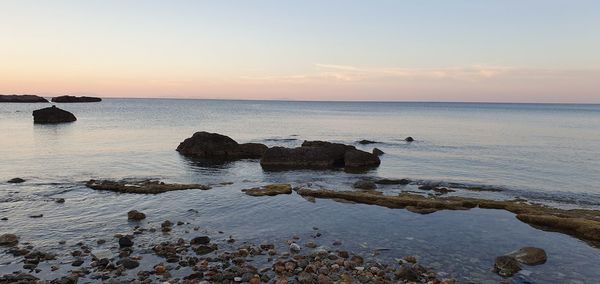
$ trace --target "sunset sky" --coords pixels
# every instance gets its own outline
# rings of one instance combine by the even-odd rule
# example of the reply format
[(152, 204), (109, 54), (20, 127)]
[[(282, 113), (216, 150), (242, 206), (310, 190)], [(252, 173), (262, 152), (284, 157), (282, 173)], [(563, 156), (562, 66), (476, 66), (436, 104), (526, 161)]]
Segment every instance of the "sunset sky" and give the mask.
[(125, 0), (59, 1), (1, 0), (0, 5), (0, 94), (38, 94), (47, 96), (69, 94), (109, 97), (149, 97), (247, 99), (427, 101), (558, 102), (577, 102), (600, 103), (600, 1), (521, 1), (329, 1), (129, 1)]

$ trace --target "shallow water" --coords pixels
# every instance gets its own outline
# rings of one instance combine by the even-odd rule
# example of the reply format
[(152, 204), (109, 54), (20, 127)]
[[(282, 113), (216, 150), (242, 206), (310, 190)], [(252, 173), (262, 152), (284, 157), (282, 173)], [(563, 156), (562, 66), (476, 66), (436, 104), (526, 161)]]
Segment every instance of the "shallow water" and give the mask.
[[(401, 210), (323, 200), (311, 203), (298, 196), (250, 197), (240, 193), (241, 189), (274, 182), (347, 190), (354, 181), (365, 176), (408, 178), (425, 182), (442, 181), (504, 189), (500, 192), (478, 192), (460, 191), (454, 194), (498, 198), (522, 197), (565, 207), (600, 207), (600, 192), (596, 186), (600, 168), (600, 105), (451, 104), (439, 103), (346, 103), (107, 99), (99, 104), (57, 104), (78, 116), (76, 123), (50, 126), (32, 124), (31, 111), (44, 104), (0, 104), (0, 181), (19, 176), (28, 180), (15, 186), (0, 182), (0, 217), (7, 217), (9, 221), (0, 221), (2, 232), (12, 232), (42, 248), (61, 251), (58, 240), (68, 240), (67, 246), (100, 238), (109, 240), (114, 233), (130, 230), (133, 225), (126, 221), (126, 211), (137, 209), (146, 212), (148, 227), (168, 219), (185, 221), (200, 226), (216, 237), (220, 230), (241, 240), (273, 240), (282, 243), (295, 234), (308, 239), (315, 225), (324, 235), (316, 241), (328, 246), (335, 239), (341, 239), (348, 250), (370, 252), (375, 248), (389, 248), (376, 257), (391, 260), (407, 255), (417, 255), (428, 265), (459, 279), (495, 283), (501, 278), (489, 271), (496, 256), (530, 245), (544, 248), (550, 257), (546, 264), (528, 268), (512, 280), (519, 282), (531, 281), (536, 283), (580, 281), (592, 283), (600, 277), (600, 253), (597, 249), (567, 235), (538, 230), (518, 221), (511, 212), (478, 209), (456, 212), (438, 212), (424, 216)], [(264, 172), (254, 159), (216, 165), (180, 156), (175, 150), (179, 142), (201, 129), (228, 135), (240, 142), (261, 142), (271, 145), (296, 146), (304, 140), (318, 139), (351, 143), (365, 138), (383, 143), (356, 147), (368, 150), (377, 147), (386, 152), (378, 169), (358, 174), (335, 171)], [(233, 182), (207, 191), (188, 190), (154, 195), (135, 195), (93, 191), (80, 184), (91, 178), (160, 178), (174, 182), (213, 184)], [(390, 185), (381, 189), (389, 194), (416, 189), (416, 185)], [(2, 252), (0, 256), (0, 273), (10, 271), (14, 265), (4, 265), (15, 260)], [(43, 212), (44, 218), (34, 220), (27, 216)], [(412, 144), (402, 141), (407, 135), (416, 138)], [(55, 204), (54, 198), (66, 198), (66, 204)]]

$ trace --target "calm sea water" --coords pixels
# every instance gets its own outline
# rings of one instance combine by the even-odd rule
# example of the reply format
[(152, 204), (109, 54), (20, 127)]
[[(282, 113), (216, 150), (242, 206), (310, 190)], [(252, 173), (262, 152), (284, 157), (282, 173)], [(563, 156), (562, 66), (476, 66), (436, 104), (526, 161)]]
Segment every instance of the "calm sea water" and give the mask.
[[(497, 198), (521, 197), (562, 207), (600, 208), (600, 105), (434, 103), (375, 103), (114, 99), (107, 99), (100, 103), (57, 105), (76, 114), (78, 122), (61, 125), (33, 125), (31, 112), (45, 104), (0, 104), (0, 181), (22, 176), (27, 183), (12, 185), (0, 182), (0, 216), (10, 218), (0, 224), (1, 232), (14, 232), (38, 246), (58, 250), (57, 240), (92, 240), (128, 230), (132, 225), (123, 220), (124, 213), (133, 208), (147, 212), (149, 225), (166, 219), (187, 221), (246, 240), (284, 240), (294, 235), (309, 236), (314, 225), (324, 231), (322, 242), (342, 238), (350, 250), (371, 250), (379, 246), (391, 249), (376, 257), (391, 259), (411, 254), (420, 256), (426, 264), (455, 277), (493, 283), (501, 279), (489, 271), (495, 257), (526, 245), (542, 246), (551, 255), (547, 264), (526, 269), (517, 279), (534, 282), (579, 281), (592, 283), (600, 277), (600, 251), (576, 239), (562, 234), (540, 231), (518, 221), (511, 213), (493, 210), (473, 210), (461, 212), (440, 212), (423, 216), (400, 210), (322, 200), (312, 203), (296, 195), (259, 198), (246, 197), (239, 190), (267, 183), (282, 182), (343, 190), (349, 190), (353, 182), (365, 176), (405, 178), (426, 182), (437, 181), (503, 189), (494, 193), (461, 191), (453, 194)], [(255, 159), (222, 164), (212, 164), (183, 157), (174, 150), (182, 140), (201, 130), (225, 134), (241, 142), (260, 142), (270, 145), (297, 146), (304, 140), (324, 140), (348, 143), (369, 151), (375, 146), (386, 152), (378, 169), (358, 174), (335, 171), (264, 172)], [(158, 178), (171, 182), (217, 184), (221, 182), (234, 182), (208, 191), (182, 191), (150, 196), (96, 192), (81, 185), (91, 178)], [(0, 252), (0, 273), (15, 269), (14, 259)], [(412, 186), (389, 186), (382, 189), (391, 192), (418, 189)], [(362, 138), (381, 142), (364, 146), (354, 143)], [(61, 206), (51, 201), (57, 197), (68, 201)], [(44, 213), (43, 219), (27, 218), (34, 213)], [(414, 143), (403, 142), (408, 135), (416, 138)]]

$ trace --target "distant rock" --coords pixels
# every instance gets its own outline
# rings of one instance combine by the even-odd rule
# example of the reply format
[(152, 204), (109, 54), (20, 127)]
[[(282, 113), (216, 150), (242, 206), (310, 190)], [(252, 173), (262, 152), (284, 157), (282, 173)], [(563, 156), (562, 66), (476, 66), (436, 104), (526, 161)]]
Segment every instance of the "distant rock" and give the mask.
[(81, 103), (98, 102), (102, 101), (102, 99), (97, 97), (79, 96), (81, 97), (73, 96), (66, 95), (64, 96), (53, 97), (51, 100), (52, 102), (63, 103)]
[(373, 181), (377, 184), (390, 185), (397, 185), (397, 184), (401, 185), (405, 185), (411, 183), (411, 180), (407, 179), (393, 179), (384, 178)]
[(6, 182), (10, 183), (21, 183), (25, 182), (25, 180), (21, 178), (16, 177), (16, 178), (11, 179)]
[(356, 181), (353, 185), (354, 188), (366, 190), (373, 190), (377, 188), (376, 184), (374, 182), (366, 180), (358, 180), (360, 181)]
[(321, 169), (336, 168), (369, 168), (379, 166), (380, 162), (379, 158), (375, 155), (364, 151), (358, 150), (353, 146), (344, 144), (321, 141), (304, 141), (301, 147), (294, 148), (276, 147), (269, 148), (264, 154), (260, 162), (263, 168), (271, 170), (307, 168)]
[(364, 139), (356, 142), (363, 145), (371, 144), (373, 144), (380, 143), (375, 141), (369, 140)]
[(48, 102), (48, 100), (42, 97), (34, 95), (0, 95), (0, 103), (44, 103)]
[(407, 137), (404, 139), (406, 142), (413, 142), (414, 141), (413, 137), (409, 137), (411, 136)]
[(377, 156), (381, 156), (382, 155), (386, 153), (381, 150), (377, 148), (375, 148), (372, 150), (372, 154)]
[(176, 150), (183, 155), (209, 159), (243, 159), (247, 158), (252, 159), (259, 159), (268, 148), (266, 145), (258, 143), (252, 143), (240, 144), (231, 138), (227, 136), (215, 133), (203, 132), (197, 132), (191, 137), (186, 139), (180, 143)]
[(71, 113), (67, 111), (60, 109), (55, 106), (45, 108), (33, 111), (34, 123), (39, 124), (51, 124), (62, 123), (73, 122), (77, 120), (75, 116)]
[(210, 186), (199, 184), (169, 184), (154, 180), (122, 180), (118, 181), (106, 180), (96, 180), (92, 179), (86, 183), (87, 187), (97, 190), (104, 190), (124, 193), (147, 194), (156, 194), (169, 191), (195, 189), (206, 190), (210, 189)]

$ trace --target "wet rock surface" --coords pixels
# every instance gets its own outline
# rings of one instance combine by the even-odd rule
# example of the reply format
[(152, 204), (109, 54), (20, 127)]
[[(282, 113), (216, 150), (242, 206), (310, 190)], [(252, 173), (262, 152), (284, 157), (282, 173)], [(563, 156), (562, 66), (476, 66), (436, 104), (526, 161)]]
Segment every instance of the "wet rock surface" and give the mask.
[(176, 150), (183, 155), (209, 159), (222, 159), (226, 160), (247, 159), (256, 159), (261, 158), (263, 154), (268, 148), (266, 145), (258, 143), (250, 143), (240, 144), (231, 138), (227, 136), (215, 133), (203, 132), (195, 132), (192, 137), (186, 139), (180, 143)]
[(168, 184), (163, 182), (152, 180), (123, 180), (119, 181), (103, 180), (96, 180), (92, 179), (86, 183), (87, 187), (97, 190), (104, 190), (124, 193), (147, 194), (156, 194), (170, 191), (194, 189), (205, 190), (211, 189), (209, 186), (200, 184)]
[(516, 251), (509, 253), (508, 255), (513, 257), (521, 263), (528, 265), (538, 265), (546, 263), (547, 257), (546, 253), (543, 249), (534, 247), (524, 247)]
[(0, 236), (0, 246), (14, 246), (18, 244), (19, 238), (14, 234), (3, 234), (1, 235)]
[(282, 194), (291, 194), (292, 192), (292, 186), (289, 184), (269, 184), (271, 185), (267, 185), (260, 187), (248, 189), (244, 189), (241, 191), (247, 194), (247, 195), (254, 196), (272, 196)]
[(53, 124), (73, 122), (77, 120), (75, 116), (71, 113), (67, 111), (58, 108), (54, 106), (50, 107), (32, 111), (33, 112), (34, 123), (39, 124)]
[(135, 210), (132, 210), (127, 213), (127, 215), (129, 220), (132, 220), (137, 221), (142, 220), (146, 218), (146, 215), (143, 213), (139, 211)]
[(50, 100), (53, 102), (62, 103), (81, 103), (98, 102), (102, 101), (102, 99), (97, 97), (81, 96), (74, 96), (67, 95), (63, 96), (54, 97)]
[(373, 190), (377, 188), (377, 186), (375, 183), (375, 182), (367, 180), (358, 180), (360, 181), (356, 181), (353, 185), (353, 188), (367, 190)]
[(15, 178), (13, 178), (7, 181), (7, 183), (11, 183), (15, 184), (17, 183), (21, 183), (25, 182), (25, 180), (21, 178), (17, 177)]

